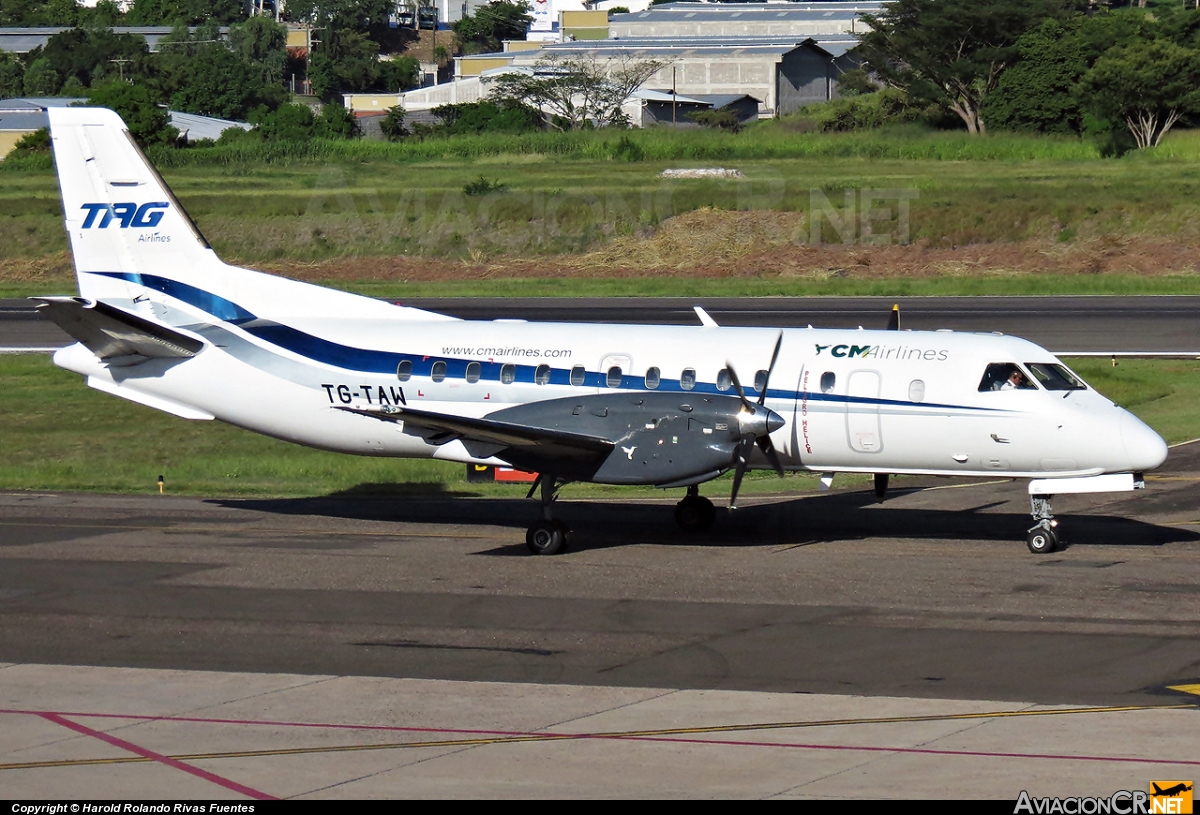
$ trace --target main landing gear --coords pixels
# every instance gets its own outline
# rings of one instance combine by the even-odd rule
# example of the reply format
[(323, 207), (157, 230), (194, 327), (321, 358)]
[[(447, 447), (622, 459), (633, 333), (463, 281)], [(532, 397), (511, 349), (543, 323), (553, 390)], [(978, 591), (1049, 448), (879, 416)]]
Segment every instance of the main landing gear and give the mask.
[(534, 555), (552, 555), (567, 550), (569, 527), (562, 521), (552, 517), (552, 505), (556, 498), (557, 490), (567, 482), (558, 481), (554, 476), (539, 475), (526, 497), (532, 497), (540, 488), (541, 492), (540, 499), (543, 518), (529, 527), (526, 537), (527, 546)]
[(1030, 551), (1035, 554), (1047, 554), (1056, 550), (1060, 543), (1057, 529), (1058, 523), (1053, 517), (1051, 506), (1052, 495), (1031, 495), (1031, 514), (1036, 524), (1027, 532), (1027, 545)]
[(687, 487), (687, 495), (676, 505), (675, 514), (675, 520), (682, 529), (689, 532), (703, 531), (711, 527), (714, 521), (716, 511), (712, 502), (699, 494), (697, 485)]

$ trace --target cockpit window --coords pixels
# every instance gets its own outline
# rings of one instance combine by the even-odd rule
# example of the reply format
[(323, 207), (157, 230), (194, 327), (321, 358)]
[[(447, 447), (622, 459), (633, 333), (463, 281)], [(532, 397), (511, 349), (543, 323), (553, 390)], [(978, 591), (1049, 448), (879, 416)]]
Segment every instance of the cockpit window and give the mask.
[(1026, 366), (1045, 390), (1058, 391), (1083, 390), (1087, 387), (1082, 381), (1064, 366), (1058, 364), (1040, 363), (1026, 363)]
[(1036, 389), (1035, 385), (1030, 381), (1028, 376), (1016, 363), (994, 363), (987, 366), (978, 388), (979, 392), (1021, 389)]

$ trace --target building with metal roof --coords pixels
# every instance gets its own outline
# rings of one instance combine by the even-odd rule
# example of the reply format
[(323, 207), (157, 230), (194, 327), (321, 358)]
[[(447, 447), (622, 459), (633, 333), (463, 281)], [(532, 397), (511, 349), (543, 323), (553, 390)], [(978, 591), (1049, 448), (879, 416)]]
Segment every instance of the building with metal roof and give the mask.
[[(86, 99), (65, 97), (24, 97), (0, 100), (0, 158), (8, 154), (23, 136), (48, 126), (47, 107), (62, 107), (85, 102)], [(170, 124), (180, 132), (181, 138), (192, 142), (204, 139), (217, 140), (223, 131), (234, 126), (246, 130), (252, 129), (252, 124), (169, 110)]]
[(764, 3), (677, 3), (652, 6), (644, 11), (613, 15), (609, 21), (609, 36), (617, 39), (651, 37), (720, 37), (746, 36), (759, 37), (788, 36), (804, 38), (863, 33), (867, 28), (860, 18), (865, 14), (875, 14), (881, 10), (883, 2), (857, 3), (846, 2), (802, 3)]
[[(52, 36), (70, 30), (74, 27), (0, 27), (0, 51), (12, 53), (27, 53), (45, 45)], [(118, 26), (111, 29), (114, 34), (128, 34), (142, 36), (146, 41), (150, 51), (157, 51), (159, 41), (173, 31), (172, 26)], [(223, 36), (228, 36), (229, 26), (222, 26), (219, 33)], [(189, 31), (195, 31), (195, 27), (191, 27)]]

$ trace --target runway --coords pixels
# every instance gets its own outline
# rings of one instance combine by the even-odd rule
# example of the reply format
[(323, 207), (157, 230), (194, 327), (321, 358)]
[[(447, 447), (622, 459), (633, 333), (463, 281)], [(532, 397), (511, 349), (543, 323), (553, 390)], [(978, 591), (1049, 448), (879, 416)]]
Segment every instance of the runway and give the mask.
[[(701, 305), (721, 325), (792, 326), (885, 328), (893, 303), (901, 304), (902, 327), (917, 330), (997, 331), (1026, 338), (1056, 352), (1155, 352), (1200, 351), (1200, 296), (1121, 297), (1117, 296), (971, 297), (891, 298), (874, 297), (764, 298), (432, 298), (404, 300), (405, 304), (469, 319), (525, 319), (543, 321), (699, 324), (692, 306)], [(32, 301), (0, 299), (0, 347), (43, 347), (68, 344), (70, 340), (56, 326), (36, 315)]]
[[(756, 500), (696, 540), (679, 536), (668, 503), (571, 500), (568, 487), (559, 514), (576, 530), (570, 553), (549, 559), (527, 556), (522, 537), (533, 503), (448, 496), (393, 501), (348, 497), (267, 501), (15, 493), (0, 496), (0, 662), (0, 782), (13, 797), (107, 796), (486, 797), (1016, 797), (1022, 789), (1052, 796), (1144, 789), (1148, 778), (1192, 778), (1200, 761), (1194, 742), (1200, 686), (1200, 448), (1199, 444), (1179, 447), (1145, 492), (1058, 499), (1067, 549), (1039, 559), (1025, 551), (1028, 500), (1017, 482), (963, 485), (943, 479), (904, 480), (883, 505), (861, 489)], [(1056, 708), (1072, 713), (1016, 716)]]

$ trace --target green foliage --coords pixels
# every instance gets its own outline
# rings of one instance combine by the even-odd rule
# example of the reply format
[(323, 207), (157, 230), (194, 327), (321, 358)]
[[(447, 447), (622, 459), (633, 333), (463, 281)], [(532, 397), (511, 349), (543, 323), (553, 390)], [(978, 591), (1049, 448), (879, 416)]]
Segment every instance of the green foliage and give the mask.
[(862, 67), (858, 67), (842, 73), (837, 79), (837, 88), (841, 96), (853, 96), (876, 92), (881, 88), (873, 81), (868, 70)]
[(1072, 0), (893, 0), (877, 15), (866, 15), (863, 20), (873, 29), (862, 36), (858, 54), (889, 84), (905, 89), (910, 98), (943, 105), (960, 117), (972, 135), (987, 131), (979, 112), (983, 99), (995, 88), (1008, 65), (1016, 59), (1018, 38), (1046, 18), (1070, 17), (1081, 5)]
[(501, 50), (503, 40), (524, 39), (528, 27), (532, 20), (530, 13), (532, 6), (523, 0), (492, 0), (488, 4), (477, 8), (474, 15), (467, 15), (451, 26), (462, 42), (473, 44), (475, 52), (493, 52)]
[(173, 144), (178, 137), (178, 131), (170, 125), (168, 112), (159, 106), (156, 99), (146, 87), (117, 81), (92, 88), (88, 97), (88, 105), (110, 108), (119, 114), (138, 143), (144, 147), (157, 144)]
[(25, 76), (26, 93), (57, 94), (65, 82), (73, 77), (78, 81), (71, 86), (87, 88), (122, 77), (129, 79), (149, 74), (152, 58), (143, 37), (129, 34), (116, 34), (107, 28), (74, 28), (52, 35), (43, 47), (33, 50), (27, 57), (29, 67)]
[(230, 26), (229, 37), (229, 44), (232, 49), (248, 66), (252, 66), (260, 72), (258, 78), (263, 84), (278, 85), (283, 82), (287, 58), (286, 48), (287, 38), (287, 27), (264, 16), (254, 16), (243, 23)]
[(621, 160), (632, 162), (639, 162), (645, 160), (646, 156), (646, 152), (642, 146), (627, 135), (623, 135), (615, 144), (611, 153), (611, 158)]
[(226, 130), (218, 143), (224, 145), (258, 141), (277, 142), (304, 142), (315, 138), (328, 139), (351, 139), (361, 137), (361, 131), (353, 117), (344, 107), (327, 102), (319, 116), (314, 115), (311, 107), (301, 104), (283, 104), (273, 111), (258, 111), (253, 118), (257, 126), (248, 134)]
[(14, 55), (4, 52), (0, 52), (0, 98), (8, 98), (20, 96), (24, 93), (24, 67), (19, 59)]
[(388, 109), (380, 124), (381, 132), (388, 141), (398, 141), (411, 135), (404, 122), (405, 112), (402, 106), (397, 105)]
[(481, 175), (475, 180), (469, 182), (463, 186), (462, 190), (465, 195), (470, 196), (476, 196), (502, 192), (507, 190), (507, 186), (498, 180), (494, 182)]
[(319, 138), (346, 139), (352, 139), (361, 137), (361, 130), (352, 114), (343, 106), (332, 103), (327, 103), (323, 106), (321, 115), (314, 121), (314, 131), (313, 135)]
[(245, 120), (251, 111), (261, 106), (278, 107), (286, 93), (281, 85), (264, 83), (259, 72), (253, 70), (246, 60), (222, 43), (212, 43), (202, 47), (196, 55), (186, 61), (186, 75), (178, 77), (178, 87), (170, 96), (171, 105), (174, 109), (228, 119)]
[(198, 25), (207, 21), (226, 24), (245, 19), (245, 4), (240, 0), (136, 0), (126, 16), (126, 23), (130, 25), (172, 25), (181, 22), (190, 25)]
[(402, 56), (389, 59), (381, 59), (378, 63), (378, 79), (374, 82), (375, 89), (388, 93), (398, 93), (416, 87), (420, 78), (420, 61), (414, 57), (408, 56)]
[(1081, 88), (1092, 110), (1110, 121), (1124, 121), (1139, 148), (1157, 145), (1179, 118), (1187, 114), (1200, 112), (1200, 52), (1162, 39), (1108, 49), (1082, 78)]
[(740, 132), (742, 128), (742, 123), (737, 114), (733, 110), (725, 109), (721, 110), (707, 110), (695, 111), (686, 115), (688, 119), (702, 126), (707, 127), (728, 130), (732, 132)]
[(51, 142), (48, 128), (42, 128), (25, 135), (18, 141), (14, 147), (14, 152), (23, 153), (42, 153), (49, 154), (51, 147)]
[(478, 102), (439, 106), (431, 111), (442, 121), (441, 127), (436, 129), (436, 133), (443, 135), (454, 135), (496, 133), (512, 134), (533, 132), (542, 130), (542, 117), (540, 112), (524, 105), (486, 100)]
[(797, 112), (794, 116), (810, 119), (819, 132), (844, 132), (874, 129), (887, 125), (909, 123), (923, 120), (928, 112), (928, 108), (912, 104), (904, 92), (896, 88), (886, 88), (875, 92), (840, 98), (808, 106)]
[(621, 14), (626, 14), (630, 13), (630, 8), (623, 6), (614, 6), (608, 9), (608, 14), (611, 18), (612, 15)]
[(1019, 60), (1005, 72), (995, 90), (987, 96), (982, 107), (983, 118), (992, 126), (1006, 129), (1048, 133), (1083, 133), (1086, 112), (1079, 89), (1080, 80), (1102, 54), (1113, 47), (1127, 45), (1153, 35), (1151, 19), (1135, 10), (1109, 13), (1098, 13), (1090, 17), (1081, 15), (1067, 20), (1048, 20), (1021, 37), (1017, 44)]

